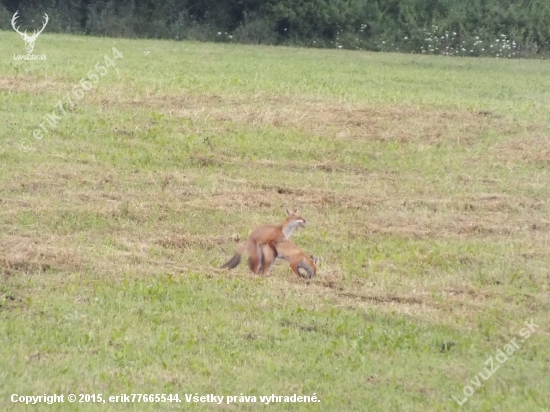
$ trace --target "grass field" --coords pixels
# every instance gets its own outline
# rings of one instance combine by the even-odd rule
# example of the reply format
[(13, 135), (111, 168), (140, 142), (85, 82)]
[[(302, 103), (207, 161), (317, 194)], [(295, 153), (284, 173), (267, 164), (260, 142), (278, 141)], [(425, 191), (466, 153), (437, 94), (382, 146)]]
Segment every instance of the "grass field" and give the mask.
[[(550, 65), (547, 61), (450, 58), (411, 55), (79, 37), (41, 34), (33, 53), (47, 55), (47, 61), (13, 61), (13, 54), (24, 53), (24, 42), (13, 32), (0, 32), (0, 313), (0, 410), (65, 411), (165, 410), (480, 411), (550, 411), (549, 283), (550, 279)], [(292, 237), (304, 251), (322, 257), (316, 279), (297, 280), (286, 263), (276, 265), (268, 277), (252, 276), (244, 265), (231, 272), (217, 270), (257, 224), (283, 221), (285, 207), (298, 208), (310, 224)], [(23, 405), (10, 402), (11, 395), (55, 394), (178, 393), (181, 403)], [(112, 46), (124, 54), (73, 107), (55, 105), (107, 56), (113, 57)], [(490, 358), (515, 337), (518, 348), (489, 379), (473, 383)], [(185, 394), (258, 396), (258, 403), (186, 403)], [(260, 404), (259, 395), (315, 395), (322, 402)], [(540, 326), (523, 343), (519, 334), (529, 320)], [(475, 391), (461, 407), (450, 396), (462, 401), (466, 384)], [(60, 118), (53, 129), (43, 117), (54, 111)], [(32, 134), (42, 122), (47, 130), (38, 141)]]

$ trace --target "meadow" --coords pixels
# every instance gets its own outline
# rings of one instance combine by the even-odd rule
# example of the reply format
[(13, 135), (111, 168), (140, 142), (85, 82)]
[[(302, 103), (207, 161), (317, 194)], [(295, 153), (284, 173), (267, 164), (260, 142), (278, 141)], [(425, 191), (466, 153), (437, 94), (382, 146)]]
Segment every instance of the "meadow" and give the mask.
[[(550, 411), (549, 283), (550, 279), (550, 63), (538, 60), (511, 60), (183, 42), (82, 37), (44, 33), (38, 38), (34, 53), (47, 55), (46, 61), (15, 61), (12, 55), (24, 53), (24, 44), (15, 32), (0, 32), (0, 405), (3, 411), (233, 410), (410, 411)], [(313, 280), (297, 279), (286, 263), (277, 264), (267, 277), (253, 276), (243, 264), (233, 271), (218, 270), (256, 225), (284, 220), (284, 208), (297, 208), (310, 223), (291, 238), (304, 250), (323, 259)], [(56, 394), (118, 395), (124, 393), (179, 394), (180, 403), (86, 403), (26, 406), (9, 401), (12, 395)], [(319, 403), (187, 403), (184, 395), (317, 395)], [(494, 355), (515, 337), (518, 347), (490, 378), (472, 383)], [(522, 342), (519, 333), (531, 319), (540, 326)], [(92, 90), (80, 90), (81, 79), (97, 74)], [(113, 46), (124, 56), (114, 60)], [(475, 393), (463, 395), (467, 384)], [(467, 401), (460, 407), (451, 397)]]

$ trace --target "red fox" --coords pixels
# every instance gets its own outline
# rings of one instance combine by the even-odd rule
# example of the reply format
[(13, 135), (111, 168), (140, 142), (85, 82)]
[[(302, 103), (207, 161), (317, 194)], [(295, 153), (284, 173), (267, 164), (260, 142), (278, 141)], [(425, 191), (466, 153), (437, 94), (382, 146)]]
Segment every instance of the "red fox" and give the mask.
[[(277, 251), (275, 247), (275, 243), (288, 239), (296, 228), (305, 228), (307, 224), (307, 220), (297, 214), (297, 211), (293, 212), (286, 209), (287, 219), (280, 225), (262, 225), (255, 229), (249, 236), (247, 240), (238, 250), (235, 254), (222, 268), (232, 269), (240, 264), (242, 254), (245, 252), (248, 254), (248, 264), (250, 269), (254, 274), (258, 274), (262, 268), (263, 275), (267, 274), (267, 271), (277, 256)], [(268, 246), (267, 250), (272, 251), (262, 260), (264, 255), (261, 250), (262, 245)]]
[[(290, 266), (293, 271), (299, 278), (302, 277), (299, 269), (305, 269), (308, 278), (310, 279), (316, 275), (316, 265), (320, 262), (318, 258), (312, 255), (309, 256), (290, 240), (287, 240), (275, 243), (277, 254), (276, 258), (285, 260), (290, 263)], [(264, 266), (264, 271), (266, 272), (270, 269), (269, 265), (266, 270), (267, 261), (271, 261), (270, 267), (273, 262), (272, 252), (270, 248), (265, 245), (262, 248), (262, 263)]]

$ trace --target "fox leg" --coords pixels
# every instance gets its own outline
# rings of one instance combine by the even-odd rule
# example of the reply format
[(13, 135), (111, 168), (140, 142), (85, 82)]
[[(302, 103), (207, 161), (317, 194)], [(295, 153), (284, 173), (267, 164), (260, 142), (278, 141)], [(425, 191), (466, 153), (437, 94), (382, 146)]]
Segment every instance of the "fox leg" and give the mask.
[(250, 270), (255, 274), (259, 274), (261, 265), (262, 265), (262, 254), (261, 249), (259, 245), (254, 246), (254, 253), (250, 253), (249, 256), (248, 262)]
[(268, 248), (264, 247), (263, 248), (264, 251), (267, 252), (269, 249), (269, 253), (263, 253), (264, 257), (264, 265), (262, 273), (264, 275), (266, 275), (274, 262), (276, 259), (278, 255), (278, 253), (275, 246), (275, 241), (268, 241), (267, 244)]
[(271, 249), (268, 244), (264, 244), (261, 249), (262, 255), (262, 259), (263, 263), (262, 272), (263, 275), (267, 275), (269, 271), (275, 260), (275, 255), (274, 257)]
[(248, 263), (249, 269), (255, 274), (257, 274), (259, 271), (260, 266), (260, 262), (258, 258), (256, 257), (249, 256)]
[(277, 258), (278, 254), (277, 250), (275, 246), (276, 241), (268, 241), (267, 243), (269, 247), (273, 253), (273, 258), (271, 259), (275, 260)]
[(260, 247), (260, 261), (259, 272), (263, 272), (263, 270), (265, 263), (265, 259), (263, 247)]

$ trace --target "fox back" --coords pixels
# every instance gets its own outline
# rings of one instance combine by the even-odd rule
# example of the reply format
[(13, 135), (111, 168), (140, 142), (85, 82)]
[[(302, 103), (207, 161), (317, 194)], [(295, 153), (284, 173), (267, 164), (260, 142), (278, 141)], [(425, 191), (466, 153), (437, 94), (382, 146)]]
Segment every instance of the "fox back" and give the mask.
[(307, 225), (307, 220), (295, 212), (286, 209), (286, 213), (287, 217), (283, 223), (279, 225), (262, 225), (258, 227), (250, 234), (248, 239), (257, 244), (258, 242), (265, 243), (272, 241), (276, 241), (278, 242), (289, 238), (294, 230), (298, 228), (305, 228)]

